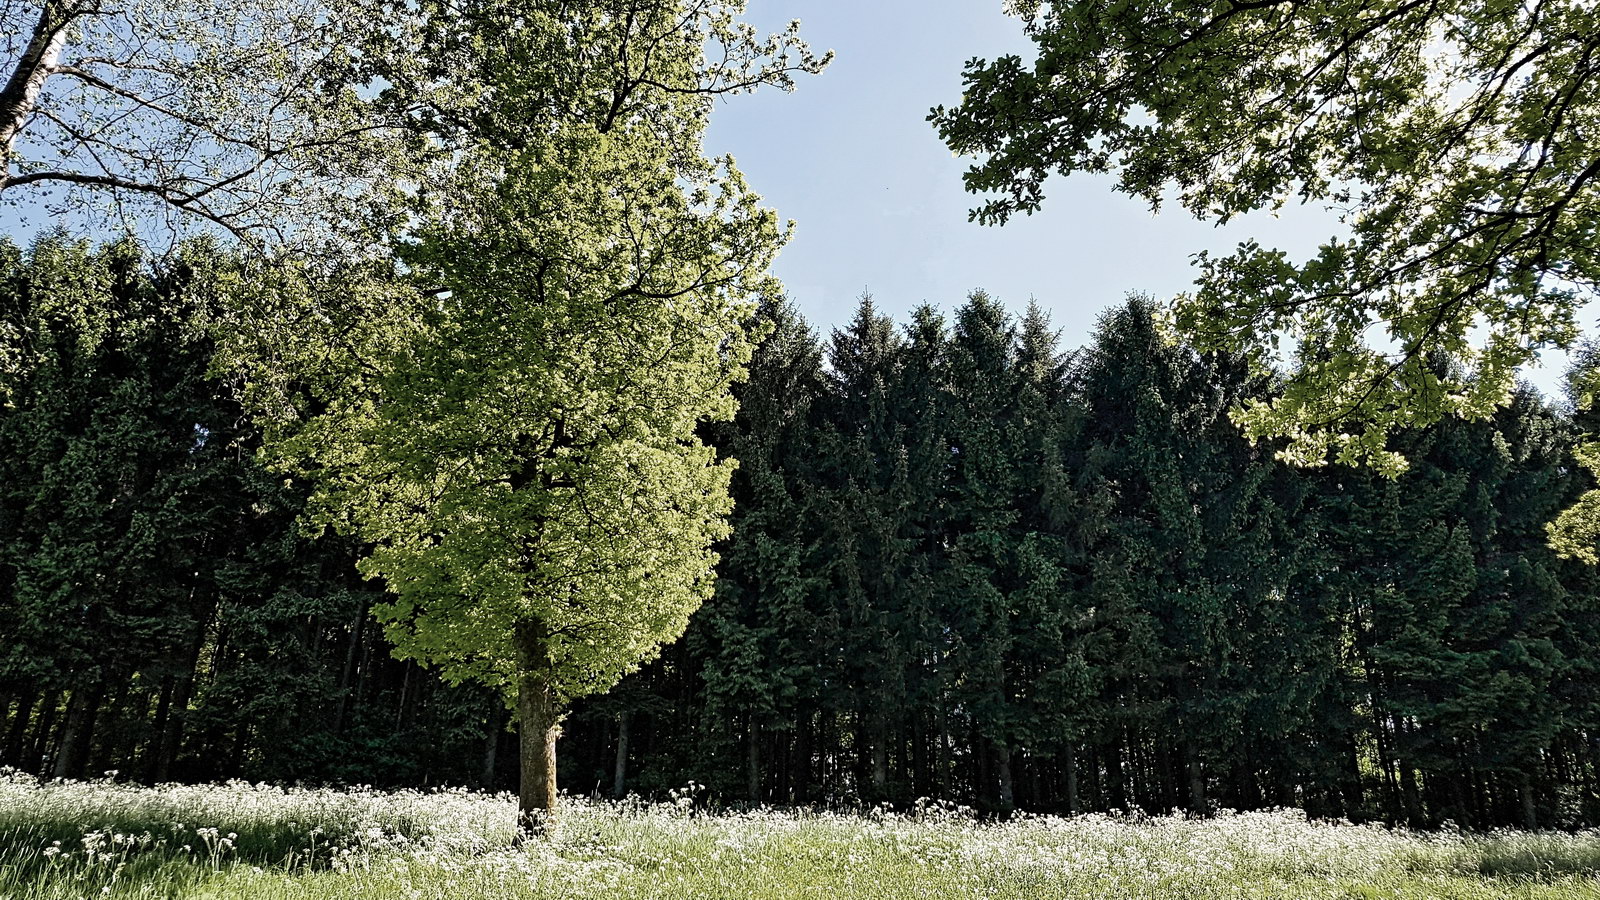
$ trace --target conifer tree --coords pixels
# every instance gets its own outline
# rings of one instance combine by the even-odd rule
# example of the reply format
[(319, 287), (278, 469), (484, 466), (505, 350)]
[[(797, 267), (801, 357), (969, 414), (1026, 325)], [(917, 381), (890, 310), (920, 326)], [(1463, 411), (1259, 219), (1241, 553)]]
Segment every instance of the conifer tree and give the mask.
[[(1415, 466), (1396, 482), (1354, 473), (1342, 479), (1341, 495), (1328, 501), (1343, 510), (1338, 531), (1349, 607), (1387, 803), (1418, 823), (1436, 816), (1483, 824), (1517, 818), (1533, 828), (1539, 823), (1540, 789), (1530, 778), (1541, 752), (1552, 745), (1561, 726), (1557, 701), (1569, 668), (1556, 642), (1568, 596), (1555, 559), (1543, 540), (1543, 525), (1568, 496), (1556, 472), (1556, 430), (1540, 401), (1524, 390), (1489, 423), (1445, 421), (1404, 437)], [(1485, 790), (1485, 778), (1505, 782)], [(1510, 816), (1494, 804), (1518, 810)]]
[(183, 657), (196, 641), (219, 588), (218, 562), (240, 548), (227, 540), (239, 511), (256, 501), (249, 464), (239, 462), (238, 400), (206, 373), (211, 354), (204, 327), (206, 300), (182, 257), (164, 278), (153, 278), (143, 255), (130, 241), (95, 249), (86, 243), (49, 235), (24, 254), (9, 243), (0, 246), (0, 360), (0, 534), (6, 674), (69, 692), (65, 734), (53, 765), (56, 776), (80, 776), (100, 705), (138, 670)]
[(828, 425), (822, 450), (827, 462), (823, 520), (828, 528), (822, 539), (836, 549), (828, 564), (835, 633), (819, 635), (830, 656), (824, 668), (836, 690), (822, 705), (833, 726), (853, 731), (856, 741), (850, 762), (852, 778), (876, 798), (885, 793), (888, 717), (904, 695), (904, 663), (892, 638), (904, 596), (897, 588), (903, 550), (899, 513), (892, 489), (893, 474), (900, 451), (900, 434), (893, 416), (891, 389), (897, 381), (901, 340), (889, 318), (878, 312), (869, 295), (864, 295), (850, 324), (832, 333), (827, 357), (830, 374)]
[(1084, 471), (1106, 502), (1105, 529), (1090, 551), (1089, 589), (1102, 631), (1108, 707), (1119, 710), (1108, 741), (1150, 742), (1144, 798), (1160, 808), (1181, 803), (1198, 812), (1208, 808), (1207, 783), (1236, 751), (1246, 724), (1239, 696), (1252, 663), (1235, 637), (1262, 616), (1262, 606), (1283, 589), (1286, 573), (1271, 545), (1274, 505), (1262, 487), (1272, 465), (1230, 430), (1226, 413), (1248, 387), (1240, 366), (1201, 358), (1158, 334), (1151, 302), (1137, 298), (1104, 318), (1080, 379), (1091, 423)]
[(1028, 552), (1017, 544), (1018, 447), (1013, 444), (1018, 415), (1015, 327), (1001, 305), (982, 291), (973, 293), (957, 312), (950, 347), (948, 417), (951, 462), (946, 487), (947, 562), (939, 588), (952, 633), (951, 670), (953, 697), (971, 718), (976, 783), (981, 801), (1004, 812), (1014, 805), (1013, 751), (1026, 724), (1012, 699), (1021, 688), (1009, 670), (1017, 635), (1031, 625), (1018, 608), (1025, 590), (1051, 592), (1049, 573), (1028, 572), (1044, 582), (1024, 584), (1022, 553)]
[(744, 792), (753, 803), (765, 800), (765, 735), (779, 731), (792, 738), (797, 723), (822, 691), (814, 664), (814, 640), (825, 596), (823, 572), (825, 555), (819, 552), (816, 480), (812, 448), (816, 442), (816, 418), (824, 389), (821, 348), (815, 335), (792, 305), (780, 300), (763, 306), (759, 321), (770, 330), (751, 358), (749, 381), (736, 389), (740, 410), (731, 425), (715, 429), (718, 450), (740, 461), (732, 483), (731, 538), (722, 546), (715, 593), (693, 619), (687, 636), (703, 659), (707, 715), (731, 734), (743, 733)]
[(894, 634), (900, 658), (904, 661), (904, 710), (895, 717), (902, 733), (896, 744), (903, 749), (901, 799), (950, 791), (950, 719), (946, 676), (951, 648), (947, 614), (935, 592), (947, 569), (948, 511), (946, 484), (951, 463), (949, 436), (950, 398), (947, 391), (950, 335), (942, 314), (925, 303), (913, 309), (899, 353), (898, 377), (892, 387), (890, 404), (900, 441), (899, 453), (890, 461), (893, 468), (891, 487), (902, 545), (901, 567), (896, 585), (900, 595)]
[[(1076, 602), (1083, 592), (1081, 544), (1073, 538), (1074, 527), (1087, 512), (1072, 483), (1067, 458), (1080, 417), (1069, 396), (1068, 363), (1058, 350), (1058, 337), (1041, 307), (1031, 301), (1018, 327), (1013, 379), (1017, 400), (1007, 439), (1016, 461), (1016, 520), (1009, 540), (1014, 549), (1016, 636), (1007, 668), (1017, 710), (1015, 739), (1030, 755), (1035, 768), (1050, 758), (1064, 774), (1062, 806), (1069, 812), (1078, 809), (1076, 752), (1086, 732), (1085, 711), (1094, 688), (1075, 626), (1081, 612)], [(1036, 769), (1028, 774), (1030, 783), (1040, 778)]]

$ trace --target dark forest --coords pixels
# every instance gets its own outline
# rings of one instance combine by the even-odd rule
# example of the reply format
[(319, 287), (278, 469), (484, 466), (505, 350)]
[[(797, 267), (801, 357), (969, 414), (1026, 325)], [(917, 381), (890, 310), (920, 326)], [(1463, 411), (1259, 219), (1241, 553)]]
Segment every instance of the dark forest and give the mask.
[[(1038, 308), (1018, 314), (978, 291), (945, 312), (925, 305), (897, 324), (864, 299), (852, 323), (822, 340), (787, 304), (768, 302), (752, 325), (762, 336), (734, 422), (704, 426), (718, 453), (735, 458), (733, 536), (721, 544), (715, 592), (681, 638), (607, 694), (579, 701), (564, 725), (562, 789), (574, 794), (660, 797), (691, 783), (709, 805), (971, 805), (983, 813), (1300, 808), (1312, 816), (1428, 825), (1566, 827), (1600, 823), (1600, 597), (1596, 569), (1552, 553), (1545, 524), (1593, 484), (1570, 453), (1600, 422), (1526, 388), (1486, 421), (1448, 419), (1395, 440), (1411, 466), (1397, 479), (1342, 465), (1294, 469), (1240, 436), (1229, 410), (1278, 389), (1234, 358), (1199, 354), (1165, 335), (1153, 303), (1135, 297), (1106, 313), (1087, 347), (1066, 350)], [(53, 240), (0, 252), (0, 359), (16, 384), (0, 415), (0, 764), (49, 777), (166, 781), (268, 780), (281, 783), (515, 788), (517, 739), (497, 692), (397, 660), (369, 611), (386, 593), (353, 568), (364, 549), (347, 537), (308, 533), (299, 516), (308, 488), (258, 461), (261, 434), (211, 342), (212, 298), (180, 268), (151, 269), (137, 253)]]

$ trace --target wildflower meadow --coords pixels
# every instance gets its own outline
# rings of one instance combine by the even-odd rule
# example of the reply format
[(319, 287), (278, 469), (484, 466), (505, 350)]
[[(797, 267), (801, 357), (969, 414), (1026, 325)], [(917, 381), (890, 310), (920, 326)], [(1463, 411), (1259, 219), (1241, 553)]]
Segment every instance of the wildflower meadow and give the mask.
[(1301, 811), (1223, 813), (1207, 818), (1088, 815), (1069, 818), (1024, 815), (1002, 822), (982, 822), (968, 810), (946, 804), (921, 804), (903, 811), (876, 808), (853, 813), (759, 809), (709, 812), (686, 791), (665, 803), (564, 798), (562, 827), (549, 839), (516, 842), (514, 797), (457, 790), (438, 792), (302, 789), (247, 784), (134, 786), (110, 780), (50, 783), (11, 773), (0, 780), (0, 896), (13, 900), (84, 898), (683, 898), (1530, 898), (1600, 898), (1600, 833), (1410, 831), (1307, 820)]

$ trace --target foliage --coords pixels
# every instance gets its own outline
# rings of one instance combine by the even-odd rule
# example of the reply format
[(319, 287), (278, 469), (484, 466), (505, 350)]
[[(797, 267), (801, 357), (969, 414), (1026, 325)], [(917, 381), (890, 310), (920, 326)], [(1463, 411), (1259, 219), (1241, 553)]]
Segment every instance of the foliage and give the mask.
[(9, 367), (0, 383), (0, 459), (5, 460), (0, 523), (6, 534), (0, 568), (7, 622), (5, 676), (39, 685), (98, 690), (139, 670), (151, 671), (194, 642), (226, 567), (243, 548), (225, 539), (259, 490), (255, 472), (235, 455), (250, 437), (237, 428), (238, 408), (227, 389), (206, 377), (209, 357), (203, 277), (181, 262), (175, 271), (153, 278), (142, 255), (128, 242), (92, 251), (86, 244), (50, 236), (25, 253), (4, 244), (3, 331)]
[(1573, 435), (1565, 418), (1526, 392), (1489, 422), (1445, 422), (1399, 435), (1414, 468), (1396, 481), (1351, 468), (1299, 471), (1239, 435), (1226, 414), (1243, 397), (1270, 396), (1274, 382), (1252, 376), (1241, 357), (1200, 353), (1166, 338), (1147, 299), (1108, 312), (1090, 346), (1064, 357), (1036, 309), (1015, 323), (992, 299), (977, 293), (953, 313), (954, 328), (925, 306), (898, 332), (868, 299), (831, 341), (825, 366), (813, 338), (783, 309), (769, 313), (778, 329), (753, 360), (745, 414), (711, 433), (725, 452), (742, 456), (733, 536), (723, 547), (718, 591), (668, 658), (632, 677), (605, 715), (631, 714), (627, 747), (583, 714), (568, 739), (608, 765), (616, 758), (641, 793), (694, 779), (715, 795), (779, 803), (908, 803), (922, 795), (972, 804), (988, 812), (1302, 807), (1313, 815), (1433, 823), (1583, 823), (1600, 809), (1590, 787), (1596, 595), (1592, 579), (1545, 546), (1543, 524), (1583, 486), (1566, 457)]
[[(763, 43), (733, 21), (737, 4), (649, 3), (486, 7), (465, 18), (426, 4), (419, 12), (438, 32), (444, 68), (391, 72), (399, 91), (439, 77), (459, 87), (467, 104), (429, 117), (418, 127), (456, 129), (461, 143), (451, 177), (415, 197), (400, 273), (355, 273), (355, 282), (373, 286), (347, 305), (354, 336), (331, 319), (312, 318), (308, 345), (332, 363), (298, 361), (286, 370), (314, 376), (302, 386), (278, 376), (288, 410), (307, 391), (315, 414), (291, 425), (278, 450), (288, 466), (316, 475), (318, 521), (371, 543), (362, 572), (383, 579), (396, 599), (376, 609), (400, 655), (440, 666), (447, 680), (476, 680), (516, 697), (524, 747), (524, 801), (553, 813), (555, 736), (567, 701), (605, 689), (682, 632), (687, 616), (710, 592), (713, 542), (725, 535), (731, 467), (695, 436), (701, 421), (732, 417), (731, 384), (741, 376), (751, 348), (744, 327), (756, 299), (780, 290), (765, 271), (784, 234), (729, 161), (705, 159), (699, 144), (714, 97), (767, 84), (788, 87), (792, 72), (822, 67), (790, 31)], [(327, 288), (292, 291), (290, 311), (314, 310)], [(277, 347), (241, 353), (272, 378)]]
[[(1245, 350), (1261, 371), (1291, 355), (1296, 369), (1279, 393), (1247, 402), (1238, 418), (1252, 437), (1287, 436), (1286, 457), (1301, 463), (1370, 461), (1393, 475), (1405, 463), (1387, 441), (1396, 430), (1454, 415), (1483, 419), (1511, 396), (1515, 371), (1545, 345), (1570, 345), (1577, 335), (1575, 315), (1600, 278), (1593, 238), (1600, 209), (1589, 131), (1600, 108), (1593, 68), (1600, 26), (1594, 6), (1584, 2), (1302, 3), (1103, 2), (1015, 3), (1039, 52), (1031, 66), (1015, 55), (968, 63), (963, 104), (930, 115), (951, 149), (981, 157), (965, 177), (969, 191), (1000, 193), (972, 214), (992, 223), (1039, 208), (1049, 173), (1115, 172), (1119, 189), (1159, 206), (1170, 190), (1192, 214), (1219, 222), (1297, 199), (1338, 209), (1349, 231), (1303, 263), (1249, 241), (1225, 258), (1200, 257), (1198, 289), (1175, 304), (1175, 324), (1202, 349)], [(1440, 368), (1431, 363), (1437, 353), (1462, 365)]]
[[(1592, 479), (1600, 475), (1600, 443), (1596, 443), (1598, 411), (1595, 406), (1596, 391), (1600, 386), (1600, 345), (1591, 340), (1579, 347), (1567, 374), (1567, 395), (1574, 408), (1575, 425), (1585, 441), (1571, 449), (1574, 463), (1589, 473)], [(1591, 565), (1600, 564), (1600, 555), (1597, 551), (1600, 535), (1600, 490), (1591, 489), (1583, 493), (1568, 507), (1562, 510), (1548, 526), (1551, 545), (1563, 556), (1580, 560)]]
[[(237, 381), (219, 371), (210, 330), (221, 310), (212, 273), (229, 262), (213, 243), (186, 244), (160, 268), (129, 242), (99, 247), (50, 236), (23, 253), (7, 245), (0, 285), (0, 343), (11, 366), (0, 378), (0, 534), (0, 692), (14, 708), (1, 751), (5, 763), (68, 776), (111, 766), (144, 780), (241, 775), (394, 783), (448, 775), (459, 782), (477, 778), (476, 760), (461, 751), (482, 746), (488, 704), (468, 690), (449, 694), (387, 660), (362, 622), (375, 594), (354, 576), (354, 546), (335, 538), (307, 539), (297, 524), (306, 488), (268, 472), (257, 458), (260, 433), (243, 409)], [(425, 728), (428, 738), (395, 748), (389, 734), (417, 736)]]
[(420, 203), (437, 211), (456, 203), (463, 153), (485, 145), (514, 149), (555, 121), (587, 122), (600, 131), (642, 126), (691, 153), (714, 97), (771, 85), (791, 90), (793, 73), (825, 67), (797, 37), (798, 23), (764, 39), (737, 19), (741, 2), (679, 4), (662, 0), (596, 0), (580, 3), (403, 3), (354, 0), (112, 0), (3, 0), (0, 20), (0, 199), (58, 217), (70, 211), (94, 213), (87, 221), (147, 237), (163, 226), (182, 232), (198, 226), (268, 255), (309, 256), (325, 268), (370, 255), (387, 256), (392, 239), (409, 235)]
[[(750, 312), (714, 289), (682, 295), (603, 279), (650, 271), (618, 252), (572, 255), (607, 222), (630, 222), (626, 196), (559, 175), (551, 187), (503, 198), (533, 210), (494, 230), (467, 216), (441, 223), (413, 248), (416, 276), (453, 289), (431, 297), (379, 267), (345, 273), (353, 302), (318, 308), (331, 284), (190, 246), (187, 269), (155, 269), (134, 251), (53, 241), (10, 256), (5, 299), (8, 359), (0, 590), (0, 762), (50, 776), (119, 769), (142, 781), (252, 779), (508, 785), (512, 742), (496, 692), (519, 697), (519, 738), (550, 746), (569, 700), (567, 790), (655, 795), (694, 779), (689, 801), (847, 806), (938, 797), (989, 813), (1299, 807), (1314, 816), (1433, 825), (1577, 827), (1600, 817), (1591, 737), (1600, 729), (1600, 581), (1546, 547), (1544, 523), (1589, 484), (1569, 453), (1595, 413), (1558, 411), (1526, 391), (1488, 422), (1445, 421), (1395, 437), (1413, 467), (1396, 480), (1349, 468), (1297, 471), (1246, 440), (1225, 419), (1236, 399), (1272, 393), (1238, 358), (1169, 342), (1143, 299), (1110, 312), (1089, 347), (1066, 355), (1037, 309), (1015, 320), (994, 299), (975, 293), (948, 318), (923, 306), (899, 329), (868, 301), (825, 350), (797, 313), (770, 294), (755, 312), (749, 382), (731, 383), (749, 345), (735, 333)], [(309, 486), (267, 472), (239, 398), (246, 385), (307, 424), (281, 431), (278, 452), (320, 477), (319, 521), (384, 532), (376, 546), (296, 527)], [(283, 334), (343, 333), (293, 347), (301, 379), (276, 378), (266, 353), (241, 377), (212, 347), (210, 317), (259, 315), (273, 301), (304, 316), (275, 320)], [(770, 222), (751, 202), (711, 226), (685, 212), (678, 235), (707, 238)], [(412, 660), (395, 660), (368, 618), (378, 609), (403, 652), (477, 685), (447, 686)], [(594, 133), (568, 156), (627, 172)], [(669, 640), (689, 615), (688, 632), (640, 672), (622, 675)], [(703, 422), (704, 410), (727, 410), (729, 390), (743, 403), (733, 421)], [(359, 558), (394, 590), (386, 596), (351, 571)], [(557, 292), (538, 293), (580, 261), (589, 266)], [(718, 585), (693, 616), (715, 552)], [(660, 224), (678, 181), (657, 183)], [(528, 652), (526, 622), (550, 627)], [(584, 504), (598, 484), (614, 508)], [(580, 700), (622, 676), (609, 696)]]
[(453, 222), (428, 236), (413, 258), (419, 272), (449, 287), (449, 295), (421, 311), (405, 347), (372, 364), (380, 373), (368, 390), (328, 398), (328, 409), (284, 445), (318, 472), (323, 521), (339, 523), (376, 545), (363, 571), (381, 577), (398, 598), (380, 613), (402, 653), (443, 666), (447, 677), (509, 686), (516, 658), (511, 647), (515, 623), (533, 618), (548, 627), (556, 688), (566, 699), (603, 689), (681, 628), (709, 585), (711, 541), (725, 533), (727, 471), (693, 436), (700, 419), (732, 415), (727, 389), (745, 360), (739, 298), (771, 289), (762, 272), (778, 237), (770, 213), (758, 209), (734, 174), (719, 186), (706, 166), (701, 199), (686, 195), (659, 155), (592, 132), (517, 153), (496, 205), (479, 219)]
[(334, 237), (346, 253), (370, 243), (371, 227), (386, 228), (404, 186), (419, 184), (436, 149), (412, 126), (424, 102), (447, 103), (444, 94), (397, 96), (381, 87), (380, 35), (415, 47), (417, 22), (404, 4), (308, 0), (165, 0), (102, 3), (79, 0), (6, 0), (0, 8), (0, 193), (6, 203), (44, 208), (52, 217), (87, 211), (117, 231), (148, 235), (164, 225), (181, 233), (199, 224), (254, 249), (276, 252), (320, 250)]

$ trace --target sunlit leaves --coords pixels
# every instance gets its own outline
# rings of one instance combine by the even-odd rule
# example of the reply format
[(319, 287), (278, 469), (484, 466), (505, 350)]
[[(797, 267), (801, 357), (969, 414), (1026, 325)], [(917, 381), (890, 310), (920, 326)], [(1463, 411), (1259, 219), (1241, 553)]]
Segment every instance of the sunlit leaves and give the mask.
[(1600, 21), (1593, 5), (1572, 0), (1536, 3), (1465, 0), (1424, 4), (1405, 0), (1239, 3), (1088, 1), (1016, 4), (1040, 52), (1031, 66), (1015, 56), (968, 64), (963, 104), (930, 117), (953, 150), (979, 157), (965, 178), (968, 190), (990, 196), (972, 215), (987, 223), (1038, 209), (1050, 173), (1114, 172), (1119, 189), (1156, 205), (1174, 196), (1191, 214), (1218, 222), (1299, 200), (1338, 211), (1349, 233), (1301, 263), (1250, 241), (1223, 257), (1200, 256), (1197, 290), (1176, 300), (1175, 323), (1202, 349), (1246, 350), (1258, 368), (1289, 367), (1294, 373), (1281, 399), (1247, 408), (1237, 418), (1254, 437), (1288, 436), (1286, 456), (1300, 463), (1369, 462), (1392, 474), (1405, 465), (1388, 447), (1394, 430), (1451, 415), (1484, 418), (1509, 398), (1516, 373), (1541, 347), (1570, 345), (1577, 336), (1575, 313), (1600, 282), (1594, 237), (1600, 222), (1592, 133), (1600, 117)]

